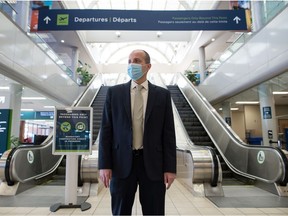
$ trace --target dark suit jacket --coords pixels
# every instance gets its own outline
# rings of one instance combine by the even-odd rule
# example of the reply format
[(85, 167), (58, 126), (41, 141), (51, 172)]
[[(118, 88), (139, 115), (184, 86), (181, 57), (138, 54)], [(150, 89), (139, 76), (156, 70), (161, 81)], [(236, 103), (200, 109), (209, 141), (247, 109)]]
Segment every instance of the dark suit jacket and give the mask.
[[(127, 83), (118, 85), (109, 88), (107, 94), (103, 112), (99, 144), (99, 158), (98, 169), (112, 169), (112, 176), (118, 178), (125, 178), (129, 175), (131, 171), (133, 155), (132, 152), (132, 134), (131, 100), (130, 90), (131, 80)], [(148, 93), (147, 106), (145, 116), (143, 144), (144, 163), (148, 177), (152, 180), (162, 180), (165, 172), (169, 172), (176, 173), (176, 146), (174, 122), (172, 109), (170, 92), (166, 89), (154, 85), (148, 82)]]

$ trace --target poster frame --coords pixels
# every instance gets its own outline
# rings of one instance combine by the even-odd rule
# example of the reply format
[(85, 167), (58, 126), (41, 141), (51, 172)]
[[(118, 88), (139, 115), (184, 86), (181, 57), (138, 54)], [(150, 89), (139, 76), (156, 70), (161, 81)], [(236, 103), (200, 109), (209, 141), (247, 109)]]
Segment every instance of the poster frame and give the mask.
[[(91, 107), (55, 107), (54, 112), (54, 120), (53, 137), (53, 141), (52, 154), (57, 155), (69, 155), (67, 154), (76, 155), (90, 155), (92, 151), (93, 129), (93, 108)], [(88, 143), (89, 142), (88, 148), (82, 149), (77, 149), (77, 150), (66, 148), (68, 149), (59, 149), (59, 145), (57, 138), (58, 137), (64, 138), (59, 135), (59, 126), (56, 124), (60, 123), (59, 120), (59, 114), (60, 110), (61, 112), (66, 111), (68, 114), (68, 112), (75, 113), (75, 111), (82, 111), (87, 113), (87, 116), (89, 113), (89, 116), (87, 120), (88, 121), (89, 129)], [(74, 124), (70, 126), (74, 128), (75, 128), (76, 124)], [(72, 122), (72, 117), (70, 119)]]

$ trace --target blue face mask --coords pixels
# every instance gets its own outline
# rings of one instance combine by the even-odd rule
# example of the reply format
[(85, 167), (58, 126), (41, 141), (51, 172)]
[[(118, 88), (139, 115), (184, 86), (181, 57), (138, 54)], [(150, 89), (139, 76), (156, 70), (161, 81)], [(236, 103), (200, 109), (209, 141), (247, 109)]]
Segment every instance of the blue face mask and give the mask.
[(132, 63), (128, 65), (128, 74), (132, 80), (137, 80), (141, 78), (144, 74), (142, 71), (142, 65), (140, 64), (136, 64)]

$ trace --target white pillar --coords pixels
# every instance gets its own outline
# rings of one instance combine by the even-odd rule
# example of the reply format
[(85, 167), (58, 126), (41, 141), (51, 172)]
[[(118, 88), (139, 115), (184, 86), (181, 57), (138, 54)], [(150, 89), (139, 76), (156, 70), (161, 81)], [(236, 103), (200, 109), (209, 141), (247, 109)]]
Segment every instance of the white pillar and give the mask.
[(31, 1), (17, 1), (16, 8), (17, 14), (16, 18), (16, 22), (26, 33), (28, 30), (28, 24), (30, 20), (29, 20), (30, 2)]
[(72, 47), (72, 60), (71, 69), (73, 73), (73, 77), (72, 77), (75, 81), (77, 76), (77, 74), (76, 69), (77, 71), (79, 56), (79, 51), (77, 47)]
[(20, 129), (21, 110), (21, 105), (22, 89), (22, 85), (15, 83), (11, 83), (9, 87), (10, 91), (9, 100), (9, 108), (12, 109), (12, 116), (11, 135), (12, 135), (16, 137), (19, 137)]
[(204, 48), (203, 46), (199, 48), (199, 69), (200, 79), (200, 83), (202, 83), (203, 82), (205, 78), (206, 66), (205, 48), (205, 46)]
[[(262, 129), (263, 145), (268, 146), (270, 145), (269, 141), (277, 141), (278, 139), (277, 124), (275, 116), (275, 103), (272, 90), (270, 85), (268, 83), (264, 83), (258, 86), (258, 90), (260, 105), (260, 109), (262, 121)], [(277, 144), (273, 144), (273, 146), (277, 146)]]
[(253, 32), (256, 32), (260, 30), (264, 25), (264, 20), (263, 5), (263, 1), (251, 1), (251, 6), (252, 26)]

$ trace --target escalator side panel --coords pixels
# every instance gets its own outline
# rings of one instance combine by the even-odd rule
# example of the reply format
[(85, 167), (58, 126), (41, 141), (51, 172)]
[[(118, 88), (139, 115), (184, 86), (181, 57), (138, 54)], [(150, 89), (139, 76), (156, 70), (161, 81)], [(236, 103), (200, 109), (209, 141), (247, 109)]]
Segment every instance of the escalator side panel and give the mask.
[(193, 109), (213, 142), (226, 163), (232, 171), (247, 178), (256, 179), (269, 183), (276, 183), (281, 181), (285, 178), (287, 171), (287, 162), (275, 148), (267, 146), (252, 146), (248, 145), (241, 140), (239, 138), (231, 128), (207, 101), (189, 81), (183, 74), (178, 74), (175, 82), (178, 86)]

